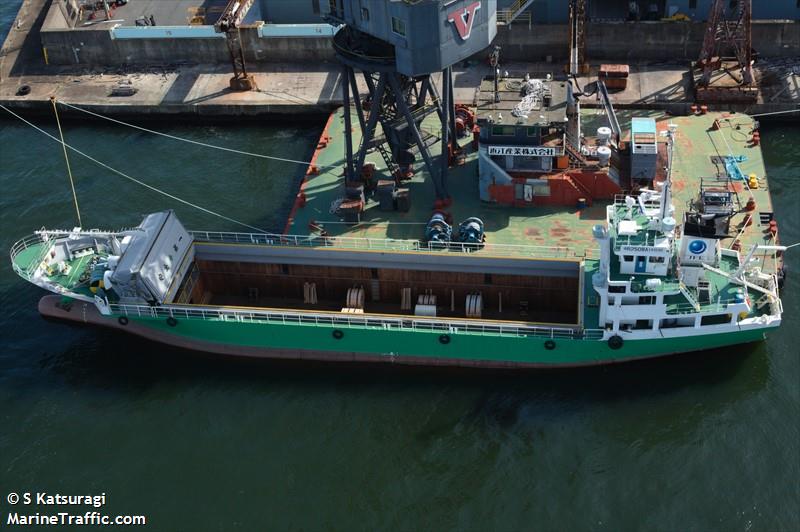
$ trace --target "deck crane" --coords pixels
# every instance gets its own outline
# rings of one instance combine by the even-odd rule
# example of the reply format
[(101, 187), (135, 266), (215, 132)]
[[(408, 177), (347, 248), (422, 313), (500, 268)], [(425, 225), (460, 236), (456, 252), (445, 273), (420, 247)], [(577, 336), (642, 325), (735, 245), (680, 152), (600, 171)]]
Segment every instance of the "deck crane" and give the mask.
[(235, 91), (247, 91), (257, 89), (253, 75), (247, 73), (243, 46), (241, 42), (239, 27), (255, 0), (230, 0), (214, 25), (215, 32), (224, 33), (233, 68), (233, 76), (230, 80), (230, 88)]

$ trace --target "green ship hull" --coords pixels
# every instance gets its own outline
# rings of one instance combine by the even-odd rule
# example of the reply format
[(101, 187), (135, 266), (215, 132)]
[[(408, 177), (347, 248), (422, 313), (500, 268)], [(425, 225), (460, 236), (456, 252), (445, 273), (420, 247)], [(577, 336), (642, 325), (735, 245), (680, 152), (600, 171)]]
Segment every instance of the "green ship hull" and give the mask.
[(286, 324), (198, 319), (174, 319), (128, 316), (102, 316), (91, 303), (76, 301), (66, 304), (61, 296), (44, 296), (39, 305), (40, 312), (47, 317), (84, 323), (112, 328), (172, 346), (219, 355), (264, 358), (354, 362), (382, 362), (400, 364), (494, 368), (515, 367), (571, 367), (610, 364), (687, 352), (705, 350), (759, 341), (765, 338), (765, 328), (745, 329), (740, 331), (656, 339), (625, 340), (617, 350), (601, 339), (548, 338), (415, 330), (395, 330), (377, 327)]

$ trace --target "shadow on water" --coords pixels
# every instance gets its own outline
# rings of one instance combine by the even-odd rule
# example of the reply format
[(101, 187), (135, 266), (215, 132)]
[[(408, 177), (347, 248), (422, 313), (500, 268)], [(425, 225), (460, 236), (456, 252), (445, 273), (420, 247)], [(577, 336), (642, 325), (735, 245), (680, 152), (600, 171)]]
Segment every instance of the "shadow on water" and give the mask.
[(259, 360), (221, 357), (165, 346), (143, 339), (121, 335), (115, 331), (64, 324), (65, 327), (90, 331), (63, 350), (45, 354), (40, 361), (41, 369), (52, 371), (71, 386), (93, 388), (126, 394), (142, 392), (156, 385), (171, 381), (214, 382), (266, 388), (285, 385), (314, 392), (334, 388), (343, 393), (360, 393), (371, 390), (433, 392), (444, 390), (473, 392), (478, 395), (471, 417), (489, 416), (500, 426), (514, 423), (522, 406), (534, 399), (542, 405), (552, 404), (561, 410), (586, 403), (608, 403), (681, 393), (687, 390), (733, 384), (744, 393), (752, 393), (764, 387), (769, 373), (766, 343), (758, 343), (606, 366), (566, 369), (485, 370), (470, 368), (447, 368), (359, 363)]

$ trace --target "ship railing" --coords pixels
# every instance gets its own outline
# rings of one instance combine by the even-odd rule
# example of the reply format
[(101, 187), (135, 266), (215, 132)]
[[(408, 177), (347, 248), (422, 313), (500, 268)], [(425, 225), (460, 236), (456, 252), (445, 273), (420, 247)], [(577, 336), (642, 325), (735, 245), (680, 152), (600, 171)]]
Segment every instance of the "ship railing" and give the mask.
[(452, 242), (447, 243), (435, 242), (425, 242), (407, 239), (389, 239), (309, 235), (282, 235), (261, 233), (218, 232), (208, 231), (190, 231), (196, 242), (213, 242), (274, 246), (306, 247), (317, 248), (324, 247), (360, 250), (420, 252), (439, 252), (482, 253), (495, 255), (552, 258), (576, 258), (583, 257), (567, 246), (533, 246), (510, 244), (479, 244)]
[[(663, 281), (655, 286), (648, 286), (646, 282), (638, 281), (631, 281), (631, 288), (632, 292), (640, 293), (653, 292), (675, 292), (680, 291), (680, 282), (669, 282), (661, 280)], [(621, 279), (613, 279), (616, 280), (623, 280)]]
[(667, 304), (666, 314), (670, 315), (689, 314), (702, 313), (704, 314), (716, 312), (729, 312), (728, 307), (741, 303), (733, 299), (725, 299), (706, 304), (700, 303), (697, 307), (691, 303)]
[(583, 332), (583, 340), (601, 340), (605, 333), (603, 329), (585, 329)]
[(17, 257), (24, 251), (32, 247), (47, 243), (53, 240), (49, 235), (38, 232), (36, 234), (30, 235), (16, 242), (10, 249), (10, 256), (13, 268), (16, 273), (24, 278), (30, 279), (48, 252), (50, 246), (44, 245), (34, 260), (29, 261), (27, 265), (23, 266), (17, 263)]
[(288, 312), (277, 310), (263, 310), (233, 309), (214, 307), (188, 307), (180, 306), (158, 307), (144, 305), (112, 304), (108, 306), (113, 314), (142, 318), (201, 320), (252, 323), (266, 323), (286, 325), (306, 325), (380, 329), (385, 330), (406, 330), (436, 332), (451, 334), (471, 334), (522, 337), (535, 337), (555, 339), (601, 339), (603, 334), (602, 330), (587, 330), (565, 327), (528, 326), (515, 324), (481, 323), (453, 320), (445, 323), (437, 320), (428, 320), (405, 316), (398, 317), (345, 315), (336, 313)]

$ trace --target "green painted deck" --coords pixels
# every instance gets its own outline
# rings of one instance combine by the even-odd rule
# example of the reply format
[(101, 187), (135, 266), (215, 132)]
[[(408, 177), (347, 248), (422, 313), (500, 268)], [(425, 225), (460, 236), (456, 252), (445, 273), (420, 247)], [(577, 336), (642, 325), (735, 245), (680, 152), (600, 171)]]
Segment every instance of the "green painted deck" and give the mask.
[[(355, 226), (347, 225), (330, 212), (331, 203), (343, 196), (343, 169), (345, 149), (343, 112), (339, 110), (329, 126), (330, 143), (320, 151), (317, 161), (322, 173), (309, 178), (304, 189), (307, 199), (306, 207), (297, 209), (288, 232), (292, 234), (306, 234), (310, 232), (309, 223), (313, 221), (324, 228), (330, 235), (366, 238), (423, 239), (426, 225), (433, 211), (434, 189), (421, 159), (415, 165), (415, 177), (403, 185), (410, 189), (411, 209), (408, 213), (379, 211), (377, 199), (368, 198), (362, 224)], [(478, 168), (477, 153), (470, 148), (471, 137), (460, 139), (460, 144), (467, 152), (466, 164), (449, 169), (448, 185), (454, 204), (447, 209), (456, 224), (475, 215), (484, 221), (488, 243), (533, 246), (564, 246), (581, 250), (592, 247), (591, 226), (605, 220), (605, 206), (597, 205), (581, 212), (559, 208), (514, 209), (503, 206), (494, 206), (480, 201), (478, 194)], [(377, 152), (367, 153), (367, 160), (375, 163), (379, 174), (388, 178), (383, 161)], [(355, 150), (361, 140), (358, 122), (354, 112), (353, 117)], [(437, 165), (441, 155), (440, 143), (436, 142), (430, 149)], [(423, 124), (424, 129), (433, 132), (438, 119), (435, 115)]]
[[(768, 221), (772, 208), (760, 147), (750, 145), (749, 133), (753, 120), (745, 115), (731, 115), (720, 130), (711, 130), (715, 119), (725, 119), (728, 114), (714, 113), (698, 116), (670, 117), (658, 112), (624, 110), (617, 113), (625, 135), (629, 136), (630, 119), (635, 115), (656, 118), (659, 131), (665, 131), (669, 122), (678, 125), (673, 176), (673, 199), (676, 209), (676, 219), (680, 221), (688, 203), (698, 196), (701, 179), (725, 174), (724, 166), (714, 162), (717, 157), (728, 155), (747, 157), (740, 165), (743, 175), (757, 174), (760, 186), (752, 192), (757, 205), (753, 225), (745, 229), (740, 238), (744, 251), (753, 243), (769, 242)], [(309, 177), (304, 187), (308, 204), (295, 211), (287, 232), (294, 234), (312, 233), (311, 223), (320, 226), (331, 235), (368, 238), (421, 239), (433, 209), (434, 189), (421, 160), (415, 165), (415, 177), (406, 184), (411, 194), (411, 210), (407, 213), (379, 211), (377, 199), (368, 198), (361, 225), (348, 225), (330, 211), (332, 203), (343, 195), (343, 169), (345, 150), (343, 110), (338, 110), (331, 121), (328, 131), (330, 142), (319, 151), (317, 163), (322, 173)], [(459, 140), (467, 152), (466, 164), (450, 169), (448, 188), (455, 203), (448, 209), (456, 224), (468, 217), (477, 216), (484, 220), (487, 243), (535, 246), (567, 246), (579, 256), (597, 247), (591, 235), (591, 225), (604, 222), (607, 203), (599, 202), (581, 211), (571, 207), (533, 207), (519, 208), (491, 205), (478, 200), (477, 154), (470, 148), (470, 137)], [(595, 109), (582, 111), (583, 130), (589, 134), (606, 123), (605, 114)], [(387, 177), (384, 163), (376, 152), (367, 154), (367, 160), (375, 163), (379, 174)], [(738, 182), (735, 187), (742, 207), (747, 203), (748, 192), (744, 183)], [(354, 150), (358, 148), (360, 133), (357, 118), (353, 110)], [(436, 115), (423, 124), (423, 130), (436, 131)], [(429, 149), (438, 165), (440, 148), (438, 142)], [(738, 214), (731, 226), (740, 229), (746, 214)], [(722, 241), (723, 247), (730, 246), (732, 239)], [(765, 212), (764, 221), (758, 216)]]
[[(86, 295), (91, 297), (93, 294), (89, 288), (89, 280), (80, 281), (81, 275), (89, 268), (91, 260), (96, 254), (89, 254), (65, 262), (71, 267), (67, 274), (56, 273), (48, 276), (49, 280), (61, 286), (74, 292)], [(26, 270), (37, 266), (43, 259), (49, 248), (48, 244), (42, 242), (28, 247), (16, 254), (13, 259), (14, 266), (22, 270)]]

